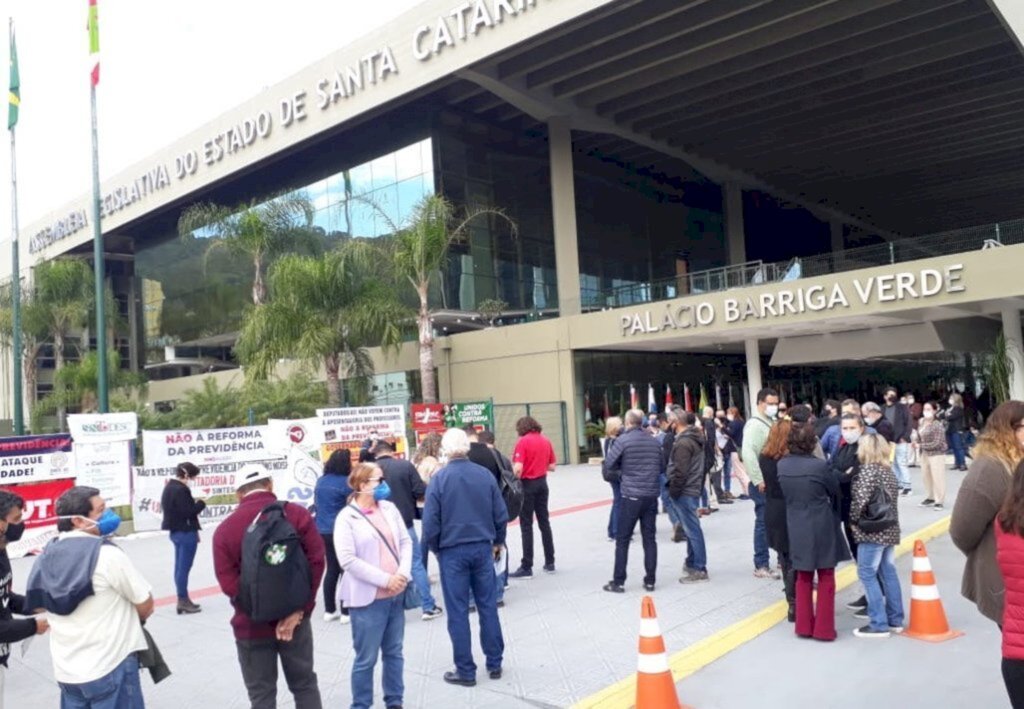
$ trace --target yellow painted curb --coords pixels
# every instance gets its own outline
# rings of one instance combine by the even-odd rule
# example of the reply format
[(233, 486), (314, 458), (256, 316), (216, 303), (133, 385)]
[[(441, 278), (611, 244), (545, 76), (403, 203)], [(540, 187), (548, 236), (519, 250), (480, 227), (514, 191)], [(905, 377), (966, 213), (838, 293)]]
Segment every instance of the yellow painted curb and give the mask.
[[(785, 601), (781, 600), (714, 634), (703, 639), (670, 657), (669, 664), (674, 680), (678, 682), (758, 636), (786, 618), (788, 608)], [(634, 706), (636, 687), (636, 678), (634, 674), (603, 689), (573, 705), (573, 709), (627, 709)], [(915, 540), (928, 541), (946, 533), (950, 525), (950, 517), (946, 516), (906, 537), (895, 549), (895, 555), (900, 556), (912, 551)], [(836, 573), (837, 592), (846, 588), (858, 580), (856, 564), (849, 564)]]

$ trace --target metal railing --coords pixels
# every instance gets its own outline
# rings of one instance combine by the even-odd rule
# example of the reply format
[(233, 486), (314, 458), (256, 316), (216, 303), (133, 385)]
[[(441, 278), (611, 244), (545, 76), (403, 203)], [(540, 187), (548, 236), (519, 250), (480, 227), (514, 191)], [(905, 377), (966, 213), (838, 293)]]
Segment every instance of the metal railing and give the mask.
[(824, 275), (955, 254), (970, 251), (1024, 243), (1024, 219), (931, 234), (774, 263), (757, 261), (696, 272), (686, 275), (630, 284), (603, 290), (584, 290), (582, 294), (584, 311), (623, 307), (666, 300), (687, 295), (707, 293)]

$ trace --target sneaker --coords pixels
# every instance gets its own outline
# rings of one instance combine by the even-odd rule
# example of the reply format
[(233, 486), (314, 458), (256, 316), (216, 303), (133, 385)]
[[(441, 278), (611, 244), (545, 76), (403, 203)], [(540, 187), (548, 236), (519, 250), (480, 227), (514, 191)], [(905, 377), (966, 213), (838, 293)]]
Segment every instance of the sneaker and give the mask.
[(755, 578), (760, 578), (766, 579), (769, 578), (774, 578), (771, 570), (768, 567), (756, 568), (753, 574)]
[(436, 606), (428, 611), (424, 611), (421, 616), (421, 620), (427, 621), (435, 619), (443, 615), (444, 612), (442, 608), (438, 606)]
[(862, 595), (862, 596), (857, 599), (846, 604), (846, 608), (852, 610), (859, 610), (867, 608), (867, 604), (866, 597)]
[(655, 589), (655, 584), (651, 583), (644, 583), (643, 586), (644, 590), (648, 592), (653, 592)]
[(686, 541), (686, 537), (683, 528), (681, 524), (674, 525), (672, 542), (676, 543), (680, 543)]
[(745, 494), (740, 494), (737, 499), (742, 500), (749, 500), (751, 499), (749, 495)]
[(339, 620), (340, 624), (345, 625), (350, 624), (351, 620), (350, 615), (346, 613), (341, 613)]
[(679, 579), (679, 583), (686, 584), (708, 581), (709, 577), (707, 571), (703, 571), (691, 570), (684, 576)]
[(612, 581), (603, 586), (603, 590), (607, 592), (618, 593), (624, 593), (624, 588), (623, 586)]
[(901, 634), (905, 631), (903, 626), (895, 626), (889, 625), (889, 631), (894, 634)]
[(910, 496), (912, 494), (912, 490), (909, 488), (904, 488), (900, 493), (901, 496), (906, 497)]
[(546, 564), (543, 566), (543, 570), (548, 573), (555, 573), (556, 569), (555, 570), (555, 565), (556, 564), (552, 563), (550, 564)]
[(853, 612), (853, 617), (858, 619), (865, 620), (869, 620), (870, 617), (866, 609), (861, 609)]
[(718, 501), (719, 501), (719, 504), (734, 504), (734, 500), (732, 498), (720, 497)]
[(532, 579), (533, 577), (532, 569), (528, 569), (521, 567), (508, 575), (511, 578), (526, 580)]
[(935, 500), (931, 498), (926, 498), (919, 503), (918, 507), (927, 507), (931, 506), (935, 504)]
[(336, 612), (324, 612), (323, 618), (325, 622), (331, 622), (339, 619), (341, 615), (340, 612), (334, 611)]
[(869, 626), (864, 626), (853, 631), (854, 636), (862, 638), (889, 638), (891, 633), (889, 629), (883, 630), (877, 630), (873, 629)]
[(944, 505), (941, 503), (935, 503), (933, 507), (933, 509), (937, 511), (941, 511), (944, 510)]
[(782, 578), (782, 572), (777, 568), (770, 568), (769, 571), (772, 579), (779, 580)]

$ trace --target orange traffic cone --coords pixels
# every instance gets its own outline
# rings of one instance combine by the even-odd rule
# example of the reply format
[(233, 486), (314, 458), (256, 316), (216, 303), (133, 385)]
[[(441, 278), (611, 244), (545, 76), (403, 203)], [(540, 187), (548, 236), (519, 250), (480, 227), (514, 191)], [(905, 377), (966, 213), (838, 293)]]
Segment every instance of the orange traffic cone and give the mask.
[(664, 641), (660, 631), (653, 600), (650, 596), (644, 596), (642, 602), (635, 709), (681, 709), (672, 675), (668, 665), (668, 660)]
[(950, 629), (939, 594), (934, 575), (924, 544), (921, 540), (915, 540), (911, 588), (910, 626), (903, 634), (909, 637), (930, 642), (941, 642), (961, 636), (962, 632)]

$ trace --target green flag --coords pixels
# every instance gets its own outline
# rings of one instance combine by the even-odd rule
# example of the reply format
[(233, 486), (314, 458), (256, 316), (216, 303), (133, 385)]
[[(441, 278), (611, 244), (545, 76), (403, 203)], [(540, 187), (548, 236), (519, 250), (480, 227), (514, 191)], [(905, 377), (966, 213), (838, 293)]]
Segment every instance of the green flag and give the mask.
[(17, 123), (20, 103), (20, 82), (18, 64), (13, 27), (12, 25), (10, 41), (10, 72), (9, 95), (8, 129), (12, 130)]

